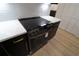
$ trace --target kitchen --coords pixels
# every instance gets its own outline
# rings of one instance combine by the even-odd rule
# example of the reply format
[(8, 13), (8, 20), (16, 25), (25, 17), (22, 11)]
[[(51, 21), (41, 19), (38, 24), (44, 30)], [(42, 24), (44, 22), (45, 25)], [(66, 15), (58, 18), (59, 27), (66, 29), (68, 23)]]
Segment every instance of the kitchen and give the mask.
[[(1, 4), (0, 7), (0, 53), (1, 51), (0, 55), (15, 56), (20, 56), (37, 55), (41, 55), (39, 54), (48, 55), (79, 55), (79, 54), (75, 52), (78, 52), (78, 47), (77, 45), (79, 44), (77, 38), (75, 37), (79, 37), (79, 33), (78, 31), (79, 27), (78, 26), (78, 22), (76, 25), (75, 23), (78, 18), (77, 19), (78, 6), (79, 4), (67, 4), (53, 3), (49, 4), (39, 3), (9, 3), (5, 4)], [(63, 38), (60, 40), (64, 41), (63, 36), (65, 34), (64, 31), (67, 32), (69, 32), (68, 35), (66, 34), (69, 38), (73, 38), (73, 36), (76, 38), (72, 39), (69, 40), (71, 40), (75, 43), (71, 44), (73, 45), (69, 44), (73, 42), (68, 41), (69, 46), (68, 47), (72, 46), (72, 48), (76, 49), (71, 51), (70, 51), (71, 49), (65, 50), (68, 48), (63, 47), (63, 49), (68, 52), (66, 52), (61, 51), (60, 46), (65, 45), (61, 42), (62, 45), (61, 45), (57, 43), (54, 42), (55, 40), (54, 38), (57, 38), (56, 40), (58, 40), (60, 42), (58, 38), (61, 38)], [(41, 49), (47, 45), (49, 47), (47, 51), (41, 52), (43, 53), (39, 52), (39, 50), (43, 50)], [(57, 52), (55, 52), (54, 47), (54, 46), (52, 47), (51, 45), (53, 44), (58, 44), (58, 47), (55, 47), (56, 48), (57, 48), (59, 49), (55, 51)], [(50, 10), (54, 10), (55, 11), (53, 15), (51, 14)], [(58, 35), (59, 35), (63, 33), (63, 35), (59, 37), (59, 36), (57, 36), (57, 32), (58, 33), (59, 33)], [(50, 49), (49, 48), (53, 50), (50, 50), (52, 51), (46, 52)], [(77, 8), (75, 13), (74, 8)], [(75, 14), (75, 16), (73, 18), (72, 16)], [(72, 23), (70, 20), (68, 19), (72, 19)], [(66, 41), (65, 44), (66, 45), (67, 45)], [(65, 35), (64, 39), (66, 37)], [(52, 41), (53, 43), (51, 44)], [(53, 54), (51, 53), (54, 52)], [(74, 20), (75, 18), (76, 20)], [(73, 28), (74, 26), (74, 30)], [(70, 52), (69, 54), (69, 50)], [(75, 27), (74, 25), (75, 24)], [(77, 40), (74, 40), (75, 39)], [(74, 47), (75, 46), (77, 47)], [(45, 50), (45, 47), (44, 49)], [(72, 53), (74, 54), (71, 54)]]

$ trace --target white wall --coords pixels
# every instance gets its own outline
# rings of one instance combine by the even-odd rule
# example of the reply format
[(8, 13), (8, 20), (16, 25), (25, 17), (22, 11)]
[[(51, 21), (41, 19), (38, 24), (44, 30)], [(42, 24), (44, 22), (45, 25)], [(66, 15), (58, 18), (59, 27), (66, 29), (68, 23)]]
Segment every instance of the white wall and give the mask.
[(51, 10), (56, 11), (58, 7), (58, 4), (51, 4), (50, 9)]
[(15, 19), (20, 18), (26, 17), (39, 16), (44, 16), (49, 15), (49, 5), (48, 4), (36, 3), (10, 3), (8, 4), (0, 4), (0, 21), (7, 20)]
[(64, 3), (66, 4), (59, 4), (58, 11), (57, 9), (56, 17), (60, 18), (61, 19), (62, 19), (60, 26), (60, 28), (61, 28), (77, 36), (78, 38), (79, 36), (79, 4), (74, 3), (72, 4)]

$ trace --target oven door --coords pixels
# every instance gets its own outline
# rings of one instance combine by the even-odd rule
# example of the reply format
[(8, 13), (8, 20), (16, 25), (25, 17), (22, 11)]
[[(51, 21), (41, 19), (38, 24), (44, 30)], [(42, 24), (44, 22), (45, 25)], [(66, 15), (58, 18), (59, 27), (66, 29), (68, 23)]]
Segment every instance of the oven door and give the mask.
[(29, 38), (29, 42), (30, 54), (32, 54), (42, 47), (46, 44), (48, 40), (47, 41), (46, 33), (42, 34), (40, 34), (37, 36), (30, 39)]

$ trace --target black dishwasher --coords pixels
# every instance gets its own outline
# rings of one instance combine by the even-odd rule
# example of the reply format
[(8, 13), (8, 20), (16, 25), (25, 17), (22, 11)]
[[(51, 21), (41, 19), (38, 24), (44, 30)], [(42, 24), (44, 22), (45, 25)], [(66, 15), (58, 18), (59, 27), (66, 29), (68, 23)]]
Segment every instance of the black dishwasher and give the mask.
[(28, 50), (27, 39), (26, 34), (22, 34), (24, 35), (21, 35), (17, 37), (10, 39), (1, 43), (6, 50), (9, 56), (24, 56), (28, 55), (29, 51)]

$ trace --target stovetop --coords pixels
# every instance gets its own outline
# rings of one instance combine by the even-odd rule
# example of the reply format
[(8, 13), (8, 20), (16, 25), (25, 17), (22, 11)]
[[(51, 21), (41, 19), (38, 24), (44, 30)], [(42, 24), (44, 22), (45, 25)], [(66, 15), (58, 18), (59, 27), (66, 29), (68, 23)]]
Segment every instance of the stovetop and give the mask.
[(27, 31), (29, 31), (35, 29), (35, 28), (43, 26), (49, 23), (49, 21), (44, 19), (40, 17), (31, 17), (33, 18), (28, 18), (20, 19), (21, 24), (24, 26)]

